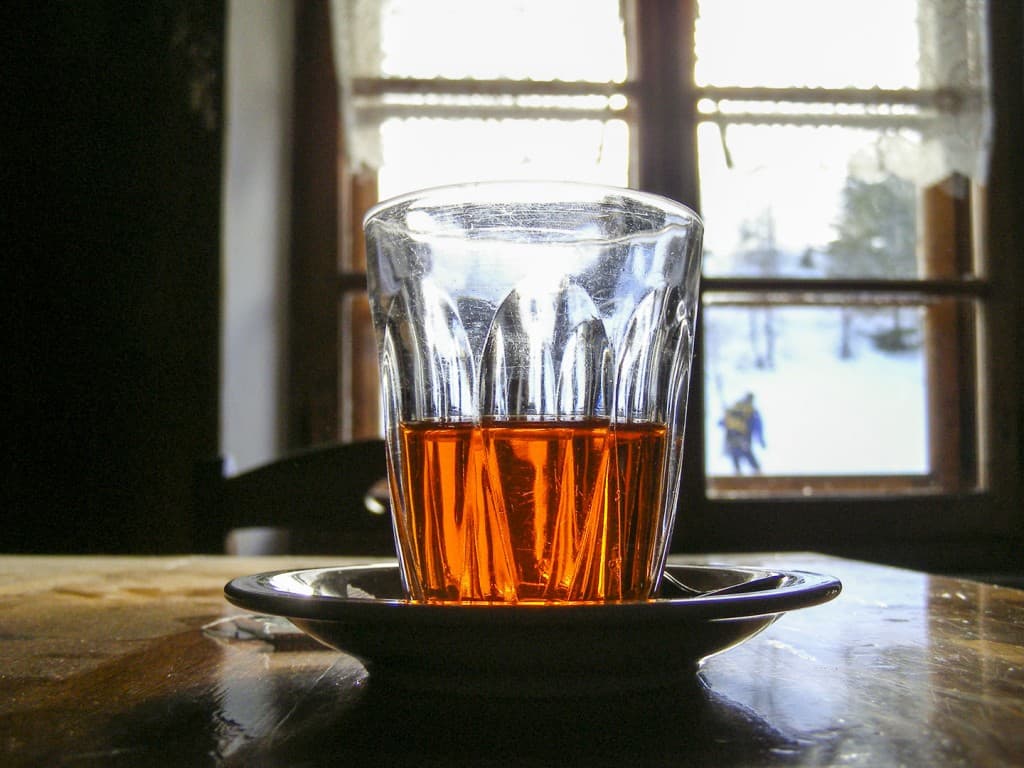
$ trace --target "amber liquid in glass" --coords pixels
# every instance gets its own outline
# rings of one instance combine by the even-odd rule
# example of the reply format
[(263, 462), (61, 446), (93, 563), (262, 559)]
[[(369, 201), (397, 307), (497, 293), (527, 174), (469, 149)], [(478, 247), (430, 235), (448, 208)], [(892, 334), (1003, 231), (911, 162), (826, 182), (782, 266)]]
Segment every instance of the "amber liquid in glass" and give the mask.
[(666, 427), (660, 424), (609, 425), (607, 421), (550, 422), (518, 420), (466, 424), (415, 422), (399, 425), (404, 457), (405, 511), (397, 519), (404, 560), (412, 572), (412, 598), (432, 602), (463, 601), (531, 602), (644, 599), (650, 595), (653, 560), (663, 524), (661, 499), (666, 448)]

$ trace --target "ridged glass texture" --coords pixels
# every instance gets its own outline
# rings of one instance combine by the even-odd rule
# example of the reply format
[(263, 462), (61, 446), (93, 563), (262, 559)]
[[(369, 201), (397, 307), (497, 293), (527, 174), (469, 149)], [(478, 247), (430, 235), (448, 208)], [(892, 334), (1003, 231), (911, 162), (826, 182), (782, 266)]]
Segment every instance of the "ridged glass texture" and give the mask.
[(395, 524), (406, 586), (412, 600), (513, 602), (642, 599), (656, 588), (674, 523), (700, 267), (702, 224), (689, 209), (663, 198), (615, 188), (579, 184), (512, 182), (442, 187), (388, 201), (372, 209), (365, 220), (371, 304), (378, 343)]

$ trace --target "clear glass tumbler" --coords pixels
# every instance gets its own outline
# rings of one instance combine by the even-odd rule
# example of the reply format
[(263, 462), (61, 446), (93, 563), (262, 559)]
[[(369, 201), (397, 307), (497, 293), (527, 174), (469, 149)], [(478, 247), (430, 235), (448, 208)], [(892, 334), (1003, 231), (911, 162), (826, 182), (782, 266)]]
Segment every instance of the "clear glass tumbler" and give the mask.
[(436, 188), (381, 202), (365, 218), (371, 308), (378, 343), (394, 524), (405, 591), (411, 601), (536, 603), (646, 599), (657, 588), (674, 526), (700, 272), (702, 223), (691, 210), (668, 199), (628, 190), (572, 183), (495, 182)]

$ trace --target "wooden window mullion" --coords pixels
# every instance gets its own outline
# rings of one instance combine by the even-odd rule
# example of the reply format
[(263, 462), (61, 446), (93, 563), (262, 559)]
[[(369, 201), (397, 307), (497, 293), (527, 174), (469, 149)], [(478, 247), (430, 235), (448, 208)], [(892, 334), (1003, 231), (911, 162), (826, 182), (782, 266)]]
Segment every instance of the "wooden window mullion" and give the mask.
[[(932, 475), (938, 487), (949, 492), (968, 490), (974, 470), (973, 448), (976, 444), (966, 411), (974, 396), (971, 332), (972, 308), (961, 301), (948, 300), (927, 304), (925, 310), (925, 350), (927, 394), (928, 452)], [(922, 275), (924, 279), (957, 280), (970, 272), (969, 201), (965, 194), (956, 194), (957, 178), (922, 190), (919, 219)]]
[(366, 291), (366, 254), (361, 219), (378, 198), (377, 175), (372, 169), (360, 168), (345, 173), (345, 195), (348, 201), (344, 214), (349, 237), (339, 285), (340, 324), (339, 381), (340, 386), (339, 433), (341, 441), (349, 441), (376, 437), (380, 435), (379, 384), (377, 353)]

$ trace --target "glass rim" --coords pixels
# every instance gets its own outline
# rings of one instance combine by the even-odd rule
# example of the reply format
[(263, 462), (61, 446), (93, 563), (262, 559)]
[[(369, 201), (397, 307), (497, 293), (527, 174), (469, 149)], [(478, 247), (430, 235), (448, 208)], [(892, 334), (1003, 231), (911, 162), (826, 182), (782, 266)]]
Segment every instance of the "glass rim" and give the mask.
[[(615, 199), (636, 203), (646, 210), (662, 214), (666, 217), (659, 227), (640, 230), (612, 238), (595, 238), (580, 236), (568, 238), (569, 242), (624, 240), (645, 236), (654, 236), (668, 229), (697, 226), (702, 233), (704, 225), (700, 216), (689, 206), (664, 196), (631, 188), (577, 181), (536, 179), (532, 180), (489, 180), (440, 185), (411, 191), (379, 201), (366, 212), (362, 221), (364, 232), (371, 225), (434, 237), (454, 236), (452, 233), (422, 230), (410, 226), (407, 218), (401, 221), (385, 219), (386, 212), (403, 208), (409, 210), (416, 207), (455, 208), (468, 205), (491, 206), (497, 211), (510, 202), (525, 205), (561, 205), (577, 203), (582, 206)], [(507, 226), (499, 229), (511, 231), (513, 227)], [(558, 230), (567, 235), (569, 230)]]

